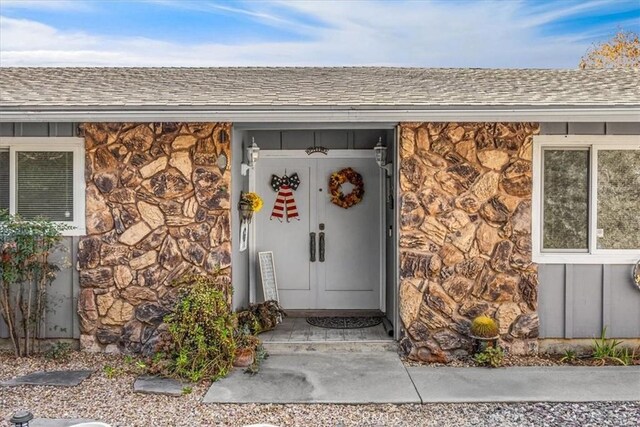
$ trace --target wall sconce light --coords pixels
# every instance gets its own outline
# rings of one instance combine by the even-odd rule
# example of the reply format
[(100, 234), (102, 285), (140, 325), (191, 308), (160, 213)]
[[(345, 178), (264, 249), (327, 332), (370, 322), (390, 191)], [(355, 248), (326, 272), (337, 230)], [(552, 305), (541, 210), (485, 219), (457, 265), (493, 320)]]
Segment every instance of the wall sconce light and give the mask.
[(393, 165), (387, 162), (387, 147), (382, 145), (382, 137), (379, 137), (379, 141), (374, 148), (376, 162), (380, 168), (385, 169), (387, 177), (392, 175), (392, 169)]
[(224, 174), (227, 168), (228, 164), (228, 159), (227, 155), (223, 152), (221, 152), (216, 161), (216, 164), (220, 170), (221, 174)]
[(248, 171), (254, 167), (258, 160), (259, 156), (260, 148), (256, 144), (254, 139), (252, 136), (252, 144), (246, 148), (246, 157), (247, 163), (241, 164), (241, 175), (247, 175)]

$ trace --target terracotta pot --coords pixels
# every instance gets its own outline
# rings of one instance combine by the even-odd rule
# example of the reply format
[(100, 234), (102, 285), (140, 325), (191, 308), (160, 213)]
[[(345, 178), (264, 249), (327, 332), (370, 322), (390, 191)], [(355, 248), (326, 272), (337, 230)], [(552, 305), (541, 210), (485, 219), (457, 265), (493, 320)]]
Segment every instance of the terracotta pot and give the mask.
[(242, 367), (242, 368), (250, 366), (254, 361), (255, 353), (253, 349), (249, 348), (240, 348), (236, 350), (234, 359), (233, 364), (234, 367)]

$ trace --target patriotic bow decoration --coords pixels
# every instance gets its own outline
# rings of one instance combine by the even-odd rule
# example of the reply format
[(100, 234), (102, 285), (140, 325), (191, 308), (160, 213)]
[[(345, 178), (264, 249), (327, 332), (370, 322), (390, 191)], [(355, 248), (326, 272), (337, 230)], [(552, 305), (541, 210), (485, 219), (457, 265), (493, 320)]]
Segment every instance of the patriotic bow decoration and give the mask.
[(299, 220), (297, 208), (293, 196), (293, 192), (297, 189), (300, 184), (300, 180), (297, 173), (287, 176), (285, 171), (285, 175), (281, 177), (272, 174), (271, 182), (271, 186), (277, 193), (276, 200), (271, 215), (270, 219), (277, 218), (280, 222), (286, 216), (287, 223), (293, 218)]

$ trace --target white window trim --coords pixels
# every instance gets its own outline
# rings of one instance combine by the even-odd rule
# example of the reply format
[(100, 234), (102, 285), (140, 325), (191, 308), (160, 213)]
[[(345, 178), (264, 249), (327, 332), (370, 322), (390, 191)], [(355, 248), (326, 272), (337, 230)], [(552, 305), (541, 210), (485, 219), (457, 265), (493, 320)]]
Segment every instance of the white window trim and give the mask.
[[(599, 149), (619, 149), (640, 150), (640, 135), (540, 135), (533, 138), (533, 181), (532, 204), (532, 257), (534, 262), (541, 264), (632, 264), (637, 262), (640, 257), (640, 249), (626, 250), (615, 250), (597, 249), (596, 241), (597, 215), (597, 153)], [(589, 249), (584, 252), (570, 252), (561, 249), (556, 252), (542, 251), (542, 233), (543, 215), (542, 209), (543, 163), (542, 154), (545, 148), (591, 148), (589, 178)]]
[(73, 152), (73, 176), (74, 222), (59, 221), (56, 223), (69, 225), (75, 228), (61, 232), (63, 236), (81, 236), (86, 235), (85, 215), (86, 217), (85, 204), (86, 197), (84, 176), (85, 166), (85, 158), (84, 139), (72, 137), (2, 137), (0, 141), (0, 148), (9, 149), (10, 157), (10, 171), (9, 214), (15, 214), (16, 202), (16, 177), (15, 170), (16, 152), (25, 151), (35, 151), (56, 152), (60, 151)]

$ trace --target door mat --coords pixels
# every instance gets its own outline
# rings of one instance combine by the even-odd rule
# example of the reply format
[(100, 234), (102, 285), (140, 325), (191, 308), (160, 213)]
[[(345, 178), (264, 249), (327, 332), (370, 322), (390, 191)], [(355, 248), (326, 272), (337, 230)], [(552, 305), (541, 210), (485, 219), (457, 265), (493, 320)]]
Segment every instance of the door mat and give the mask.
[(373, 327), (382, 323), (382, 317), (364, 316), (360, 317), (310, 317), (306, 318), (307, 323), (313, 326), (332, 329), (353, 329)]

